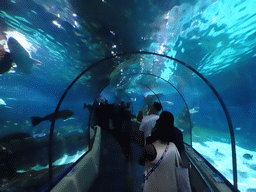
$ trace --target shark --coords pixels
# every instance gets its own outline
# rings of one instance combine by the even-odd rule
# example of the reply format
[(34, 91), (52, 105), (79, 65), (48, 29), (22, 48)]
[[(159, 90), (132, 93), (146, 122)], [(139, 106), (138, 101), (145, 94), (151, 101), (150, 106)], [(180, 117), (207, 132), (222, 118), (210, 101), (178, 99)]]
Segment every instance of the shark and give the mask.
[(32, 73), (31, 71), (33, 64), (38, 65), (42, 64), (41, 63), (41, 62), (32, 58), (31, 57), (29, 53), (15, 38), (11, 37), (9, 37), (7, 43), (11, 55), (13, 59), (17, 66), (17, 71), (20, 71), (26, 74), (30, 74)]

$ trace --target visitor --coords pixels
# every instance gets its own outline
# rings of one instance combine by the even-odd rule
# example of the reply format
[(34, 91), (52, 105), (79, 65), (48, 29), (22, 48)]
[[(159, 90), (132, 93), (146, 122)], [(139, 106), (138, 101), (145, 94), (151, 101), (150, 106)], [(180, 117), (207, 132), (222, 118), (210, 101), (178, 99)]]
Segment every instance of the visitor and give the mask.
[(140, 133), (140, 139), (142, 139), (143, 137), (144, 142), (143, 140), (144, 146), (146, 142), (146, 138), (150, 136), (151, 135), (151, 131), (154, 127), (156, 123), (156, 121), (159, 117), (159, 113), (162, 109), (162, 105), (160, 103), (156, 102), (154, 102), (149, 111), (149, 115), (144, 117), (143, 118), (140, 125), (139, 129)]
[[(154, 141), (150, 144), (146, 144), (142, 151), (142, 152), (139, 158), (139, 164), (145, 165), (145, 174), (149, 178), (146, 178), (143, 189), (144, 192), (153, 191), (168, 191), (177, 192), (178, 190), (176, 179), (175, 170), (175, 155), (177, 150), (176, 145), (183, 141), (179, 141), (175, 133), (174, 120), (173, 115), (169, 112), (165, 111), (160, 114), (160, 116), (156, 123), (155, 127), (152, 133), (151, 139), (154, 138)], [(153, 167), (158, 164), (158, 166), (154, 169)]]

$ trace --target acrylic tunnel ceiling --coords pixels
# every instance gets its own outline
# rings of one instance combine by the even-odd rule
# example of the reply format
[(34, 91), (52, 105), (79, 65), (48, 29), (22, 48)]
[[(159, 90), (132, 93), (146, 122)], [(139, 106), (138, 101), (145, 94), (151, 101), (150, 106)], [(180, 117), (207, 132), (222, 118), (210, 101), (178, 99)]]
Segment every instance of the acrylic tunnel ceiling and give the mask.
[[(52, 102), (56, 102), (66, 88), (83, 70), (102, 59), (128, 52), (145, 51), (161, 54), (175, 58), (189, 65), (205, 77), (216, 89), (229, 109), (234, 126), (248, 139), (247, 131), (252, 131), (254, 123), (255, 89), (254, 83), (255, 41), (255, 2), (250, 0), (238, 1), (197, 0), (192, 1), (180, 0), (171, 1), (163, 0), (131, 0), (127, 1), (111, 0), (80, 1), (34, 0), (22, 1), (16, 0), (2, 0), (0, 14), (1, 30), (1, 48), (10, 51), (7, 45), (7, 38), (14, 37), (29, 52), (31, 57), (37, 60), (42, 64), (32, 66), (30, 76), (19, 71), (19, 65), (15, 66), (12, 71), (5, 72), (0, 76), (2, 84), (2, 91), (1, 98), (11, 95), (17, 99), (21, 99), (23, 95), (30, 95), (30, 101), (37, 101), (40, 95), (41, 101), (48, 99)], [(168, 92), (166, 95), (179, 91), (186, 101), (190, 109), (195, 110), (200, 100), (202, 106), (217, 106), (212, 110), (219, 111), (219, 104), (212, 92), (204, 82), (194, 73), (177, 62), (163, 57), (145, 54), (129, 54), (107, 60), (87, 73), (80, 79), (77, 86), (81, 86), (83, 91), (80, 95), (93, 99), (110, 83), (114, 90), (123, 91), (128, 94), (140, 89), (143, 95), (152, 94), (152, 90), (156, 93)], [(165, 101), (174, 102), (169, 98), (164, 98)], [(171, 88), (171, 84), (178, 90)], [(204, 108), (205, 114), (208, 109)], [(165, 81), (171, 83), (166, 85)]]

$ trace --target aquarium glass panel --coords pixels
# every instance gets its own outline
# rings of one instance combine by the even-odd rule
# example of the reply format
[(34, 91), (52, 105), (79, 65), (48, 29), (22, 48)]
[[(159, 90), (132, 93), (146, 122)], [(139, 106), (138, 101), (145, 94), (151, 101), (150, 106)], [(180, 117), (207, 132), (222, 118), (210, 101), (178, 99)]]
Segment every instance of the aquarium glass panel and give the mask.
[[(183, 94), (180, 90), (184, 85), (178, 83), (182, 80), (174, 73), (178, 63), (170, 59), (165, 58), (158, 55), (137, 53), (138, 54), (126, 54), (112, 58), (113, 62), (118, 63), (110, 76), (111, 78), (110, 82), (112, 87), (107, 88), (112, 91), (106, 91), (103, 93), (105, 97), (111, 92), (124, 98), (126, 93), (130, 95), (130, 99), (134, 105), (134, 115), (137, 116), (139, 111), (143, 112), (144, 116), (147, 115), (150, 107), (154, 101), (159, 102), (162, 104), (163, 109), (173, 113), (176, 119), (175, 124), (183, 133), (185, 142), (191, 145), (191, 131), (190, 127), (191, 123), (189, 109), (186, 98), (184, 98)], [(197, 109), (191, 109), (193, 110), (197, 112)]]
[[(191, 144), (192, 137), (192, 146), (197, 150), (219, 171), (232, 183), (233, 176), (231, 144), (229, 125), (223, 109), (219, 101), (213, 91), (204, 80), (191, 70), (182, 64), (169, 58), (160, 56), (155, 54), (139, 54), (125, 55), (119, 58), (119, 64), (114, 71), (112, 82), (114, 86), (113, 90), (129, 90), (129, 93), (135, 92), (135, 87), (140, 86), (139, 90), (143, 92), (144, 102), (138, 103), (138, 106), (148, 107), (147, 97), (154, 96), (154, 101), (158, 101), (158, 97), (164, 108), (173, 113), (175, 117), (175, 125), (183, 131), (183, 136), (186, 143)], [(190, 128), (192, 126), (192, 132)]]

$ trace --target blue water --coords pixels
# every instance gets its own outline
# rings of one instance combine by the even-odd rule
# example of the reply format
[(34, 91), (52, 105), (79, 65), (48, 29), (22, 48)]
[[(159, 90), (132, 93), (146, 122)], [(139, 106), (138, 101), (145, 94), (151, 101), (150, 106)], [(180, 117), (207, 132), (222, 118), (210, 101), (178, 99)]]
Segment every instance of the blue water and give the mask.
[[(176, 58), (188, 64), (204, 76), (216, 89), (226, 105), (232, 120), (237, 146), (255, 153), (255, 112), (256, 100), (255, 83), (256, 29), (255, 0), (223, 0), (173, 1), (171, 5), (164, 1), (126, 1), (120, 2), (107, 0), (94, 2), (45, 0), (24, 1), (14, 0), (1, 0), (0, 5), (0, 49), (9, 52), (6, 39), (13, 36), (30, 53), (31, 57), (40, 61), (42, 65), (33, 65), (31, 74), (25, 74), (17, 70), (19, 66), (14, 66), (12, 70), (0, 75), (0, 133), (1, 137), (20, 132), (24, 132), (31, 135), (42, 134), (48, 134), (51, 122), (45, 121), (35, 127), (31, 126), (31, 116), (44, 116), (53, 113), (61, 97), (69, 85), (79, 74), (93, 63), (107, 57), (129, 51), (148, 51), (166, 55)], [(175, 115), (177, 123), (186, 106), (191, 110), (191, 123), (195, 130), (201, 130), (202, 135), (194, 133), (198, 138), (192, 135), (192, 143), (213, 141), (231, 144), (227, 120), (221, 105), (212, 91), (198, 76), (177, 62), (159, 56), (147, 55), (141, 55), (130, 55), (109, 60), (88, 72), (78, 80), (76, 84), (70, 89), (62, 104), (60, 109), (71, 109), (74, 113), (74, 117), (66, 121), (60, 119), (56, 120), (55, 133), (60, 138), (73, 132), (88, 134), (89, 111), (83, 108), (83, 103), (92, 104), (100, 94), (111, 103), (122, 100), (132, 101), (132, 113), (137, 114), (141, 107), (146, 104), (144, 96), (163, 93), (161, 100), (164, 110), (170, 111)], [(251, 180), (238, 177), (242, 192), (250, 187)], [(250, 173), (255, 174), (254, 164), (250, 162), (244, 162), (240, 160), (238, 167), (245, 163), (249, 163)], [(186, 132), (190, 127), (186, 124), (179, 123), (180, 128)], [(218, 168), (232, 183), (232, 174), (228, 175), (226, 171)], [(208, 135), (203, 135), (203, 130), (209, 130)], [(111, 85), (101, 93), (110, 81)], [(231, 148), (226, 152), (231, 155)], [(156, 76), (150, 76), (145, 74), (152, 74)], [(190, 144), (190, 138), (186, 141)]]

